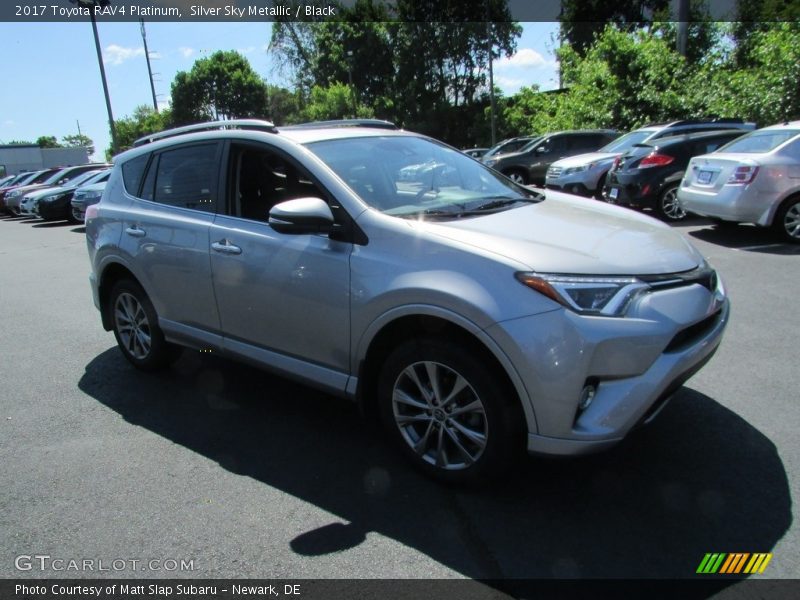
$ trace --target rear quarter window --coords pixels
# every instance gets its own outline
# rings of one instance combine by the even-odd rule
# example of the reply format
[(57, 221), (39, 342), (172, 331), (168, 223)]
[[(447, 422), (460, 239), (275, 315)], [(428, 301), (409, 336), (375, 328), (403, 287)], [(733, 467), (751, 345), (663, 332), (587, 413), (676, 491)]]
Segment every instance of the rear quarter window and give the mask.
[(149, 154), (145, 154), (125, 162), (122, 166), (123, 183), (128, 194), (138, 197), (143, 175), (150, 156)]

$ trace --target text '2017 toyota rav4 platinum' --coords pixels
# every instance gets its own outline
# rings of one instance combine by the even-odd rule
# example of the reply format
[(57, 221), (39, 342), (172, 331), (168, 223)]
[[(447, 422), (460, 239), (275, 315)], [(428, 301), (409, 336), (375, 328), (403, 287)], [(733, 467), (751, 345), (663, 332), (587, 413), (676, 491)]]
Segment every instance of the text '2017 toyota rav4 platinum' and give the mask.
[(136, 366), (147, 370), (169, 363), (176, 345), (205, 348), (255, 364), (374, 408), (394, 442), (419, 468), (446, 481), (481, 481), (504, 468), (516, 453), (578, 454), (609, 447), (654, 415), (673, 392), (710, 358), (720, 343), (730, 307), (718, 275), (682, 236), (647, 216), (549, 191), (545, 198), (431, 138), (365, 123), (276, 128), (265, 122), (244, 121), (194, 126), (159, 134), (118, 157), (101, 202), (86, 209), (87, 239), (92, 266), (91, 285), (106, 330), (113, 330), (124, 356)]

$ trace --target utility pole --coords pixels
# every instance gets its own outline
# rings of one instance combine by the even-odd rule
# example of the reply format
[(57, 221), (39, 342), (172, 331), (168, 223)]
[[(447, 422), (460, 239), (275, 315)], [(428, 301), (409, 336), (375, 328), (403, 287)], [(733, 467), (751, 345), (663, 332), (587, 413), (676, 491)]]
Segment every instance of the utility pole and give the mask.
[(682, 56), (686, 57), (688, 37), (689, 5), (689, 0), (677, 0), (677, 17), (678, 23), (677, 30), (676, 51)]
[(140, 22), (141, 34), (143, 42), (147, 66), (152, 96), (154, 110), (158, 114), (158, 106), (153, 77), (153, 73), (151, 67), (150, 57), (146, 37), (146, 32), (143, 18), (140, 18)]
[(355, 90), (353, 85), (352, 68), (353, 53), (352, 49), (347, 51), (348, 63), (348, 76), (349, 80), (350, 94), (352, 98), (353, 108), (353, 118), (355, 119), (357, 116), (357, 104)]
[(117, 138), (110, 98), (99, 38), (94, 11), (96, 6), (110, 6), (110, 0), (70, 0), (71, 2), (80, 4), (81, 6), (89, 9), (98, 61), (105, 98), (110, 128), (112, 149), (112, 154), (116, 153), (118, 149)]
[(488, 57), (489, 75), (490, 114), (491, 132), (491, 142), (490, 146), (496, 145), (496, 108), (493, 77), (493, 43), (491, 27), (489, 0), (486, 0), (486, 29)]

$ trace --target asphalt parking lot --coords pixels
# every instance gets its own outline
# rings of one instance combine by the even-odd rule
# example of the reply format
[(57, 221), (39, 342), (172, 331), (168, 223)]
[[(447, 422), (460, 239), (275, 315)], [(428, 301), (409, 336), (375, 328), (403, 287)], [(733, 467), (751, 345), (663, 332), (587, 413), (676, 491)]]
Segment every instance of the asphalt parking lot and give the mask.
[[(717, 357), (681, 390), (656, 421), (607, 453), (579, 459), (528, 459), (508, 481), (481, 491), (448, 489), (419, 476), (384, 445), (381, 433), (364, 424), (351, 404), (213, 355), (187, 351), (172, 369), (155, 375), (136, 372), (117, 351), (112, 333), (103, 332), (88, 286), (89, 265), (82, 226), (0, 218), (0, 304), (2, 308), (0, 424), (0, 577), (14, 577), (377, 578), (691, 578), (706, 552), (774, 552), (764, 578), (799, 578), (800, 535), (793, 519), (793, 504), (800, 496), (800, 412), (797, 401), (800, 277), (800, 246), (778, 244), (767, 232), (750, 227), (718, 229), (698, 220), (677, 226), (721, 272), (733, 302), (732, 322)], [(112, 573), (17, 570), (16, 557), (37, 554), (67, 560), (126, 560), (126, 568)], [(191, 571), (130, 569), (130, 561), (192, 561)]]

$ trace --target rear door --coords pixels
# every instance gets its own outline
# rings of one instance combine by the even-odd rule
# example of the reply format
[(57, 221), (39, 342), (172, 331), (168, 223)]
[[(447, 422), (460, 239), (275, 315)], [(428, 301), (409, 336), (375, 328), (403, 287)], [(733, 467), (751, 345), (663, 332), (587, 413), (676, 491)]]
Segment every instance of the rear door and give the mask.
[[(127, 192), (135, 197), (124, 217), (121, 244), (122, 250), (130, 256), (132, 264), (137, 266), (137, 275), (158, 312), (161, 326), (169, 336), (198, 344), (197, 339), (219, 331), (219, 319), (214, 298), (209, 259), (209, 229), (214, 217), (218, 192), (222, 143), (218, 142), (205, 142), (178, 146), (151, 155), (142, 177), (129, 177), (133, 190), (126, 184)], [(207, 340), (213, 345), (213, 338)]]

